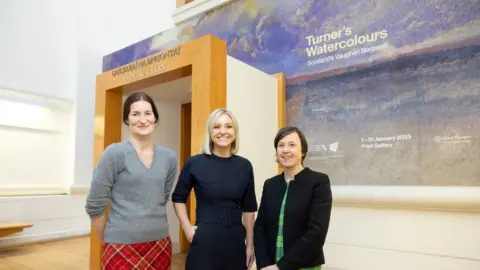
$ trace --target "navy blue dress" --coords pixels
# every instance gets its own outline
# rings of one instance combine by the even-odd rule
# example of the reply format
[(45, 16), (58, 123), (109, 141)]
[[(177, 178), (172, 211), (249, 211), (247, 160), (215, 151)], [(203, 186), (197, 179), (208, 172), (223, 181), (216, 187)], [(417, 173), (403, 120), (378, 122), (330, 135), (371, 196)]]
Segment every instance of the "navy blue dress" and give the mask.
[(196, 223), (197, 229), (191, 244), (190, 250), (187, 256), (186, 265), (186, 270), (238, 270), (246, 270), (246, 231), (242, 221), (242, 212), (256, 212), (258, 207), (255, 192), (253, 168), (249, 160), (240, 156), (235, 155), (225, 158), (213, 155), (201, 154), (192, 157), (186, 162), (179, 176), (178, 182), (172, 196), (172, 202), (185, 204), (193, 187), (196, 198)]

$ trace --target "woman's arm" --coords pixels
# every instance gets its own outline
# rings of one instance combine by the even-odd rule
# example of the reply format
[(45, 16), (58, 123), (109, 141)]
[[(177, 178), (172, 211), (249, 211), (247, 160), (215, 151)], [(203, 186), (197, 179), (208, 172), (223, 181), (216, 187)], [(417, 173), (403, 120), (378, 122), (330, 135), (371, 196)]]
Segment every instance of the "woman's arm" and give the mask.
[(194, 227), (189, 220), (185, 203), (174, 203), (174, 209), (180, 224), (189, 242), (191, 242), (194, 234), (190, 235)]
[(254, 248), (254, 241), (253, 237), (254, 233), (253, 232), (254, 228), (255, 214), (254, 212), (244, 212), (242, 218), (243, 218), (243, 222), (246, 229), (246, 238), (247, 248)]
[(254, 175), (253, 170), (253, 166), (249, 162), (248, 175), (248, 182), (247, 187), (244, 194), (242, 202), (242, 207), (243, 215), (242, 213), (243, 223), (246, 229), (247, 257), (247, 262), (246, 260), (247, 269), (250, 269), (253, 264), (255, 256), (254, 255), (254, 229), (255, 213), (258, 207), (256, 198), (255, 187)]
[(270, 260), (268, 255), (266, 234), (267, 224), (266, 225), (267, 215), (267, 209), (268, 207), (266, 201), (267, 201), (266, 196), (266, 192), (267, 180), (264, 184), (259, 208), (257, 217), (255, 222), (254, 229), (254, 244), (256, 257), (256, 261), (257, 269), (259, 270), (263, 268), (273, 264), (274, 262)]
[(93, 176), (89, 192), (87, 196), (85, 209), (92, 222), (92, 226), (100, 239), (103, 241), (104, 235), (104, 231), (106, 220), (105, 214), (106, 208), (117, 172), (116, 150), (115, 145), (111, 145), (106, 148), (102, 156), (93, 172)]
[(190, 221), (188, 217), (186, 206), (187, 201), (194, 184), (194, 179), (191, 173), (191, 160), (188, 160), (185, 164), (180, 173), (178, 181), (174, 191), (172, 195), (172, 201), (174, 204), (174, 209), (177, 217), (188, 240), (191, 242), (193, 237), (193, 226)]
[(106, 221), (106, 216), (104, 215), (101, 216), (93, 219), (92, 218), (91, 223), (93, 228), (99, 239), (103, 241), (104, 237), (104, 232)]
[(165, 198), (165, 202), (166, 204), (169, 200), (173, 184), (175, 177), (177, 173), (177, 160), (173, 154), (170, 162), (171, 162), (170, 170), (169, 170), (165, 184), (164, 194)]
[(277, 263), (278, 268), (281, 270), (293, 270), (298, 269), (301, 264), (308, 263), (323, 248), (326, 238), (329, 226), (332, 206), (332, 195), (330, 181), (327, 175), (322, 175), (322, 177), (315, 185), (313, 191), (313, 198), (308, 225), (308, 229), (305, 235), (298, 240), (290, 249), (286, 251), (284, 256)]
[(253, 168), (250, 163), (249, 174), (248, 172), (249, 177), (247, 187), (243, 197), (242, 206), (243, 216), (243, 222), (246, 229), (246, 237), (247, 247), (253, 248), (253, 231), (254, 227), (255, 213), (258, 207), (256, 197), (254, 179)]

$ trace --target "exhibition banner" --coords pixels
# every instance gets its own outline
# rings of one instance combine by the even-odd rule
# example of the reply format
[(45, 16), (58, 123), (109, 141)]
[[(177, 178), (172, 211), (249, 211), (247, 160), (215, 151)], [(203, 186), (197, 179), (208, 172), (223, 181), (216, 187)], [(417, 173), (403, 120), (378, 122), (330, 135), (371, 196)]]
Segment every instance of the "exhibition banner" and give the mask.
[(480, 4), (470, 0), (412, 1), (351, 0), (347, 1), (283, 0), (274, 1), (260, 0), (238, 0), (104, 57), (104, 72), (211, 33), (228, 43), (228, 54), (269, 74), (284, 72), (287, 76), (287, 123), (304, 129), (311, 147), (306, 164), (314, 169), (328, 173), (335, 185), (368, 185), (479, 186), (480, 180)]

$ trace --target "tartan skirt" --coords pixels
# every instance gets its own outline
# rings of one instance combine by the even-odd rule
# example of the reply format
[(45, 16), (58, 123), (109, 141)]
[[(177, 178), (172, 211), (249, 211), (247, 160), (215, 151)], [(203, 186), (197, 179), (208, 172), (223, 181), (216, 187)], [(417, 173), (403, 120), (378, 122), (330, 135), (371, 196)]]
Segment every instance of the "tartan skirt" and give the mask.
[(128, 244), (106, 243), (103, 244), (102, 264), (102, 270), (132, 270), (136, 269), (141, 270), (171, 270), (172, 244), (170, 237), (166, 237), (160, 240), (141, 243)]

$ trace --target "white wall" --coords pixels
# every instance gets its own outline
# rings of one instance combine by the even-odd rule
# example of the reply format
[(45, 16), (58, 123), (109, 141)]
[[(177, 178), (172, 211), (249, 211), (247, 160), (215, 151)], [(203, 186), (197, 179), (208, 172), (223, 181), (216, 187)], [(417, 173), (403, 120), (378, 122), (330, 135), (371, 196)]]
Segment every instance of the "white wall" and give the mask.
[[(71, 103), (53, 100), (56, 106), (41, 105), (43, 97), (24, 95), (20, 96), (17, 91), (0, 91), (7, 94), (0, 97), (0, 136), (2, 140), (0, 147), (0, 216), (0, 222), (21, 222), (30, 223), (34, 226), (16, 234), (0, 239), (0, 248), (34, 242), (85, 234), (89, 232), (89, 222), (83, 207), (85, 200), (84, 196), (50, 195), (55, 194), (66, 194), (73, 180), (74, 123)], [(19, 194), (28, 195), (50, 194), (43, 196), (14, 196)]]
[[(2, 141), (0, 148), (0, 196), (12, 196), (20, 194), (66, 193), (73, 180), (73, 141), (72, 108), (70, 103), (62, 104), (63, 108), (56, 108), (46, 105), (32, 104), (32, 102), (9, 99), (0, 95), (0, 137)], [(8, 91), (14, 93), (15, 91)]]
[(116, 1), (112, 0), (84, 0), (77, 2), (77, 14), (78, 22), (77, 26), (78, 46), (78, 79), (76, 97), (77, 110), (76, 115), (76, 128), (75, 155), (75, 173), (73, 187), (75, 191), (86, 192), (90, 184), (90, 177), (93, 164), (94, 118), (96, 75), (102, 73), (102, 60), (103, 56), (128, 46), (160, 32), (173, 26), (171, 13), (175, 8), (176, 4), (175, 0), (162, 1), (148, 0), (132, 3), (131, 1), (123, 0)]
[[(2, 0), (0, 11), (0, 31), (2, 38), (0, 45), (0, 89), (13, 90), (19, 96), (23, 93), (35, 93), (41, 99), (46, 98), (71, 102), (69, 112), (57, 112), (41, 125), (45, 129), (54, 118), (59, 126), (68, 126), (68, 132), (57, 133), (38, 130), (26, 129), (24, 120), (22, 128), (0, 125), (0, 135), (3, 142), (0, 146), (1, 157), (0, 178), (0, 196), (21, 192), (26, 195), (63, 193), (72, 187), (76, 192), (85, 193), (90, 183), (93, 164), (93, 136), (96, 75), (102, 72), (102, 57), (108, 53), (123, 48), (172, 26), (171, 13), (175, 7), (175, 0), (162, 1), (146, 0), (132, 5), (130, 1), (96, 0), (46, 0), (42, 1)], [(34, 197), (0, 197), (0, 222), (31, 222), (34, 226), (9, 238), (2, 238), (0, 242), (1, 247), (66, 236), (88, 234), (89, 222), (84, 210), (84, 195), (72, 196), (53, 195)], [(14, 112), (5, 120), (2, 114), (0, 121), (18, 121), (27, 117)], [(51, 212), (53, 204), (57, 213)], [(6, 101), (0, 95), (0, 102)], [(31, 99), (22, 97), (20, 101)], [(21, 105), (14, 110), (22, 109)]]
[[(177, 4), (174, 0), (164, 1), (147, 0), (132, 6), (131, 1), (95, 0), (46, 0), (42, 1), (4, 0), (1, 5), (0, 14), (0, 31), (2, 38), (0, 45), (0, 87), (22, 92), (39, 94), (44, 97), (74, 101), (72, 114), (76, 124), (74, 136), (75, 145), (72, 159), (63, 157), (57, 159), (74, 163), (74, 178), (49, 177), (52, 173), (58, 175), (58, 170), (50, 166), (49, 171), (39, 182), (55, 185), (62, 189), (72, 185), (78, 189), (88, 189), (93, 161), (93, 124), (96, 76), (102, 72), (102, 59), (104, 55), (130, 45), (173, 26), (171, 14)], [(2, 131), (2, 135), (14, 138), (24, 136), (10, 129)], [(13, 174), (6, 177), (24, 185), (29, 185)], [(142, 14), (125, 23), (125, 18), (131, 18), (133, 14)], [(29, 151), (30, 145), (26, 144), (23, 150)], [(60, 168), (67, 168), (61, 163), (57, 163)], [(45, 143), (44, 148), (51, 144)], [(35, 163), (34, 159), (29, 162)]]
[(238, 134), (240, 143), (239, 153), (238, 154), (249, 159), (252, 164), (254, 169), (255, 185), (255, 189), (258, 205), (260, 204), (264, 181), (278, 173), (278, 165), (275, 161), (275, 150), (273, 146), (273, 141), (278, 130), (278, 83), (276, 78), (227, 55), (227, 108), (232, 111), (239, 123), (239, 130)]
[(274, 77), (252, 67), (228, 55), (227, 60), (227, 108), (232, 111), (239, 123), (239, 130), (240, 148), (238, 154), (249, 159), (254, 167), (255, 187), (258, 203), (260, 202), (264, 181), (278, 173), (278, 165), (275, 161), (275, 151), (273, 145), (273, 141), (278, 129), (278, 113), (277, 98), (278, 94), (277, 79)]
[(409, 209), (377, 208), (337, 206), (333, 208), (330, 230), (325, 248), (327, 265), (340, 269), (351, 270), (401, 270), (405, 269), (414, 270), (458, 270), (476, 270), (480, 268), (480, 212), (474, 212)]
[(0, 11), (0, 32), (2, 36), (0, 44), (0, 87), (3, 87), (65, 99), (74, 100), (76, 93), (76, 62), (77, 57), (76, 44), (77, 39), (76, 30), (76, 18), (75, 14), (76, 0), (47, 0), (39, 1), (17, 0), (2, 0)]
[[(2, 153), (2, 167), (0, 171), (0, 194), (16, 194), (21, 188), (26, 194), (37, 190), (39, 194), (43, 192), (62, 193), (73, 183), (73, 151), (71, 146), (73, 138), (72, 106), (76, 95), (77, 67), (77, 37), (75, 29), (77, 24), (75, 13), (76, 1), (61, 1), (49, 0), (41, 1), (5, 0), (1, 2), (0, 15), (0, 31), (2, 38), (0, 45), (0, 87), (2, 94), (9, 93), (0, 96), (2, 104), (0, 134), (4, 142), (0, 147)], [(32, 101), (36, 102), (46, 99), (67, 104), (67, 109), (58, 110), (36, 107), (32, 107)], [(14, 97), (17, 105), (7, 106), (6, 102)]]
[(333, 186), (334, 203), (330, 231), (325, 248), (328, 264), (343, 269), (362, 269), (366, 267), (373, 270), (390, 269), (480, 269), (480, 214), (478, 210), (480, 205), (479, 187), (401, 187), (387, 186), (383, 187), (361, 186)]
[[(47, 0), (43, 1), (5, 0), (1, 2), (0, 15), (0, 32), (2, 36), (0, 47), (0, 86), (7, 94), (0, 97), (1, 102), (14, 99), (21, 104), (10, 107), (8, 113), (3, 106), (1, 119), (9, 124), (0, 127), (1, 144), (0, 195), (31, 194), (55, 194), (67, 192), (74, 181), (73, 165), (74, 161), (74, 130), (75, 101), (77, 93), (77, 44), (78, 40), (77, 31), (76, 1)], [(80, 196), (53, 195), (48, 196), (16, 197), (0, 197), (0, 222), (23, 222), (32, 223), (33, 227), (22, 232), (0, 240), (0, 248), (3, 247), (89, 233), (88, 221), (83, 210), (84, 199)], [(42, 105), (48, 100), (66, 105), (63, 109), (31, 107), (33, 102)]]
[(106, 30), (104, 34), (105, 42), (105, 54), (109, 54), (161, 32), (174, 26), (171, 13), (176, 9), (176, 0), (145, 0), (134, 2), (127, 0), (103, 0), (105, 4), (104, 22)]
[[(173, 26), (171, 14), (177, 3), (173, 0), (164, 1), (146, 0), (134, 4), (130, 1), (122, 0), (118, 1), (108, 0), (86, 0), (77, 2), (78, 32), (78, 79), (76, 97), (77, 108), (76, 113), (76, 136), (75, 171), (73, 190), (85, 192), (90, 184), (90, 177), (93, 164), (93, 146), (94, 116), (96, 75), (102, 73), (102, 60), (103, 56), (128, 46)], [(125, 19), (134, 17), (136, 19)], [(134, 14), (142, 14), (137, 16)]]
[(96, 76), (102, 72), (102, 57), (105, 52), (105, 45), (106, 39), (104, 35), (106, 29), (104, 25), (105, 16), (104, 11), (105, 5), (104, 1), (92, 0), (84, 0), (80, 1), (76, 1), (77, 9), (76, 8), (77, 27), (73, 30), (77, 36), (77, 76), (75, 96), (75, 111), (74, 115), (75, 119), (74, 168), (74, 180), (71, 184), (72, 188), (77, 192), (86, 192), (90, 184), (93, 165), (93, 160), (94, 124), (93, 122), (95, 110), (94, 111), (95, 100)]
[[(390, 204), (396, 199), (405, 204), (409, 201), (391, 190), (386, 194), (394, 194), (389, 198), (384, 198), (389, 195), (376, 194), (381, 190), (385, 193), (386, 189), (373, 189), (369, 192), (368, 187), (352, 191), (343, 188), (333, 187), (335, 204), (333, 208), (330, 229), (325, 246), (326, 262), (325, 270), (428, 270), (432, 269), (451, 270), (461, 269), (466, 270), (480, 269), (480, 212), (465, 211), (479, 201), (472, 196), (473, 192), (452, 192), (456, 194), (463, 194), (468, 198), (458, 201), (459, 209), (454, 207), (455, 200), (449, 197), (440, 198), (434, 197), (446, 191), (427, 192), (425, 188), (409, 194), (412, 202), (417, 202), (407, 208), (388, 208), (388, 204), (382, 207), (377, 199), (382, 198)], [(240, 152), (251, 160), (256, 170), (256, 190), (259, 201), (261, 194), (263, 181), (276, 173), (277, 168), (274, 159), (273, 138), (276, 132), (277, 118), (277, 91), (275, 79), (258, 71), (231, 57), (228, 57), (227, 106), (239, 118), (241, 142)], [(445, 206), (449, 205), (450, 210), (446, 209), (420, 210), (419, 203), (430, 201), (430, 205)], [(366, 206), (376, 201), (377, 207)], [(404, 189), (397, 189), (398, 193), (405, 193)], [(422, 200), (421, 194), (426, 195), (426, 199)], [(348, 201), (350, 206), (343, 205)]]
[(24, 244), (63, 238), (88, 234), (90, 230), (90, 221), (86, 215), (83, 206), (85, 202), (85, 196), (80, 195), (76, 196), (64, 195), (59, 195), (55, 196), (40, 196), (22, 197), (0, 198), (1, 222), (19, 222), (32, 223), (33, 227), (25, 229), (23, 232), (12, 235), (8, 237), (0, 238), (0, 249)]
[[(181, 104), (176, 102), (171, 102), (159, 100), (154, 100), (159, 112), (159, 121), (152, 138), (154, 143), (160, 146), (172, 149), (177, 155), (177, 161), (180, 157), (181, 136)], [(171, 201), (167, 204), (167, 217), (170, 228), (170, 234), (172, 241), (174, 254), (179, 252), (179, 223), (174, 211)], [(122, 125), (122, 139), (124, 140), (129, 138), (129, 133), (127, 125)], [(177, 182), (178, 178), (176, 178), (174, 183), (173, 189)], [(180, 169), (180, 164), (178, 164), (178, 168)], [(157, 89), (157, 91), (161, 91), (161, 89)]]

